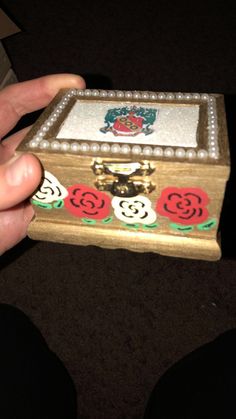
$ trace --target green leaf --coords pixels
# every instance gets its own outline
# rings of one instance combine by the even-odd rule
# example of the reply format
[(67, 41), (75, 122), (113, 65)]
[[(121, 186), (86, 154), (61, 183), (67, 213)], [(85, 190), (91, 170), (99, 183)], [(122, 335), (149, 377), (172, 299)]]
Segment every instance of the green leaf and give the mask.
[(64, 201), (63, 200), (60, 200), (56, 201), (53, 205), (53, 207), (57, 209), (61, 209), (64, 205)]
[(84, 218), (82, 218), (81, 221), (86, 224), (91, 225), (92, 225), (96, 224), (96, 220), (92, 219)]
[(147, 224), (143, 225), (143, 227), (146, 231), (147, 230), (154, 229), (158, 227), (158, 223), (152, 223), (154, 224), (145, 225)]
[(208, 231), (212, 229), (216, 226), (217, 222), (217, 220), (215, 219), (212, 219), (208, 220), (208, 221), (201, 224), (198, 224), (197, 226), (198, 230), (203, 231)]
[(126, 223), (122, 223), (123, 226), (131, 229), (138, 229), (139, 228), (139, 224), (138, 223), (130, 224)]
[(190, 226), (186, 226), (174, 223), (170, 223), (170, 227), (175, 230), (178, 231), (185, 233), (191, 232), (193, 230), (193, 226), (189, 225)]
[(44, 209), (51, 209), (53, 208), (52, 204), (48, 203), (43, 203), (36, 200), (33, 200), (32, 198), (31, 202), (32, 204)]
[(113, 221), (113, 217), (111, 216), (109, 217), (108, 217), (102, 220), (102, 223), (107, 224), (111, 223)]

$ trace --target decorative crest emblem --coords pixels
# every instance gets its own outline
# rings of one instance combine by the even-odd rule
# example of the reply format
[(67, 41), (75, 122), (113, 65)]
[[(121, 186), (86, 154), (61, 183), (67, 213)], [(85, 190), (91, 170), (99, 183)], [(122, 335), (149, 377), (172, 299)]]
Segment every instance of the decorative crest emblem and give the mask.
[(99, 130), (104, 133), (111, 132), (116, 136), (135, 136), (142, 133), (146, 135), (150, 134), (154, 131), (151, 127), (154, 123), (156, 119), (157, 113), (157, 109), (138, 107), (134, 106), (128, 107), (126, 107), (109, 109), (106, 114), (104, 121), (106, 125)]

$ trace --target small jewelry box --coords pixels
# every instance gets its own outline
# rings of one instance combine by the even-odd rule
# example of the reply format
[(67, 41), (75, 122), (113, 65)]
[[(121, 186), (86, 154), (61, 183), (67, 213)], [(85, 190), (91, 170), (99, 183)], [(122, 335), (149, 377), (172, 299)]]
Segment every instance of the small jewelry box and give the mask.
[(35, 208), (35, 216), (29, 227), (28, 233), (30, 238), (81, 245), (95, 245), (107, 248), (124, 248), (135, 251), (152, 252), (172, 256), (210, 260), (220, 259), (221, 252), (217, 233), (225, 190), (230, 168), (224, 101), (223, 96), (218, 94), (169, 93), (91, 90), (62, 90), (42, 114), (19, 147), (18, 152), (32, 152), (39, 158), (44, 168), (44, 177), (40, 187), (30, 199)]

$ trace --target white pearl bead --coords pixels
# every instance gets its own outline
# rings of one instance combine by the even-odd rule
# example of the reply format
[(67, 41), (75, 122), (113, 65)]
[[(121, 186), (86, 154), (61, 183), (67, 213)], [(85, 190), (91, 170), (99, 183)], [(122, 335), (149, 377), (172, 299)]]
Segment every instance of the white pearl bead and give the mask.
[(158, 95), (158, 99), (164, 100), (163, 99), (165, 98), (165, 94), (163, 93), (159, 93)]
[(183, 94), (181, 93), (177, 93), (176, 96), (177, 99), (183, 99)]
[(29, 143), (29, 147), (32, 148), (36, 148), (38, 146), (38, 142), (36, 142), (36, 141), (32, 139)]
[(103, 90), (100, 92), (100, 94), (102, 97), (106, 97), (107, 95), (107, 91)]
[(192, 149), (189, 149), (188, 151), (187, 149), (186, 156), (188, 159), (192, 159), (196, 157), (196, 151)]
[(121, 146), (121, 153), (126, 154), (130, 153), (130, 146), (127, 144), (125, 144)]
[(132, 98), (132, 93), (130, 91), (126, 91), (128, 92), (125, 92), (125, 97), (128, 98)]
[(136, 155), (137, 155), (141, 154), (142, 150), (142, 148), (138, 145), (136, 145), (132, 147), (132, 153)]
[(187, 92), (184, 96), (185, 99), (190, 100), (192, 97), (192, 95), (188, 93)]
[(203, 100), (208, 100), (209, 96), (208, 94), (202, 94), (201, 97)]
[(92, 95), (96, 97), (97, 96), (99, 96), (99, 91), (97, 90), (93, 90), (92, 93)]
[(169, 100), (173, 100), (174, 98), (174, 94), (172, 93), (168, 93), (167, 96), (168, 101)]
[(209, 117), (209, 123), (210, 125), (215, 124), (216, 120), (216, 117), (213, 115)]
[(94, 153), (98, 152), (100, 148), (99, 144), (95, 143), (94, 143), (92, 144), (91, 144), (90, 148), (93, 153)]
[(42, 142), (41, 140), (40, 147), (42, 149), (47, 149), (48, 148), (50, 144), (49, 141), (45, 140), (43, 140)]
[(90, 96), (91, 94), (91, 90), (90, 89), (86, 89), (85, 92), (85, 96)]
[(200, 94), (196, 93), (193, 94), (193, 99), (198, 100), (196, 99), (200, 99)]
[(120, 97), (124, 97), (124, 92), (120, 91), (117, 92), (117, 97), (122, 98)]
[(42, 126), (41, 128), (43, 132), (47, 132), (49, 129), (49, 127), (47, 126)]
[(113, 91), (109, 91), (108, 93), (108, 97), (115, 97), (115, 92)]
[(143, 149), (143, 154), (147, 156), (148, 156), (152, 155), (153, 149), (152, 151), (152, 147), (148, 146), (145, 146)]
[(89, 145), (86, 143), (82, 143), (80, 146), (81, 151), (84, 152), (88, 152), (89, 150)]
[(78, 93), (79, 96), (84, 96), (84, 90), (79, 90)]
[(218, 151), (218, 147), (216, 143), (215, 144), (210, 146), (210, 150), (213, 151)]
[(214, 130), (215, 129), (217, 125), (216, 124), (216, 120), (214, 119), (215, 120), (211, 119), (209, 122), (209, 124), (210, 130)]
[(105, 153), (109, 152), (110, 150), (110, 145), (105, 143), (101, 145), (101, 151)]
[(171, 147), (167, 147), (164, 151), (164, 156), (167, 157), (173, 157), (174, 155), (174, 151)]
[(180, 158), (184, 158), (185, 156), (185, 150), (182, 148), (177, 148), (175, 152), (176, 157)]
[(60, 148), (60, 143), (57, 141), (53, 141), (51, 144), (51, 149), (55, 150), (59, 150)]
[(111, 147), (111, 152), (115, 154), (119, 153), (120, 152), (120, 148), (119, 144), (113, 144)]
[(148, 99), (149, 97), (149, 93), (147, 92), (143, 92), (141, 96), (142, 96), (143, 99)]
[(157, 99), (157, 94), (155, 93), (151, 93), (150, 95), (150, 99), (155, 100)]
[(62, 142), (61, 144), (61, 148), (64, 152), (69, 150), (70, 146), (70, 144), (66, 142)]
[(80, 147), (79, 144), (74, 142), (74, 144), (73, 142), (70, 146), (71, 151), (75, 153), (78, 152)]
[(43, 137), (45, 133), (41, 131), (38, 131), (37, 135), (42, 138)]
[(211, 150), (209, 153), (209, 157), (214, 159), (218, 159), (218, 153), (214, 151), (212, 152)]
[(207, 158), (208, 154), (208, 152), (207, 151), (202, 149), (201, 151), (200, 149), (197, 153), (197, 155), (200, 159), (204, 159)]
[(155, 147), (153, 153), (155, 156), (162, 156), (163, 154), (163, 149), (160, 147)]
[(133, 93), (133, 97), (136, 99), (139, 99), (140, 97), (140, 93), (136, 91)]

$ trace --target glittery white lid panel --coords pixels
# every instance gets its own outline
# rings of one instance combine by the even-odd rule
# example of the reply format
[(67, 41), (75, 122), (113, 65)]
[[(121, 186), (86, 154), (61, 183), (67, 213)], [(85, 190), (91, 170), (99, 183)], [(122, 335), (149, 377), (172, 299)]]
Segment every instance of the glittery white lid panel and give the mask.
[[(203, 161), (209, 158), (216, 161), (219, 157), (216, 100), (213, 95), (203, 94), (166, 93), (90, 90), (80, 90), (72, 89), (66, 93), (27, 145), (32, 149), (49, 150), (63, 153), (84, 154), (101, 154), (151, 157), (176, 158), (182, 160), (199, 160)], [(207, 105), (208, 123), (207, 129), (208, 137), (205, 145), (200, 148), (198, 142), (199, 110), (202, 103)], [(68, 112), (60, 125), (55, 138), (51, 139), (50, 134), (50, 129), (56, 126), (61, 116), (67, 109), (70, 104)]]
[[(156, 146), (191, 147), (197, 147), (197, 130), (199, 119), (199, 105), (172, 106), (171, 104), (146, 105), (144, 109), (148, 117), (153, 109), (155, 119), (151, 125), (149, 131), (145, 134), (145, 117), (129, 117), (128, 112), (136, 112), (140, 109), (139, 103), (134, 102), (131, 107), (129, 102), (105, 102), (97, 102), (81, 101), (77, 100), (61, 127), (57, 135), (57, 139), (69, 139), (80, 140), (81, 138), (87, 141), (103, 142), (129, 144), (132, 148), (132, 144)], [(122, 123), (116, 124), (108, 123), (107, 130), (103, 129), (105, 118), (109, 110), (120, 110), (119, 113), (125, 112), (126, 114), (116, 118)]]

